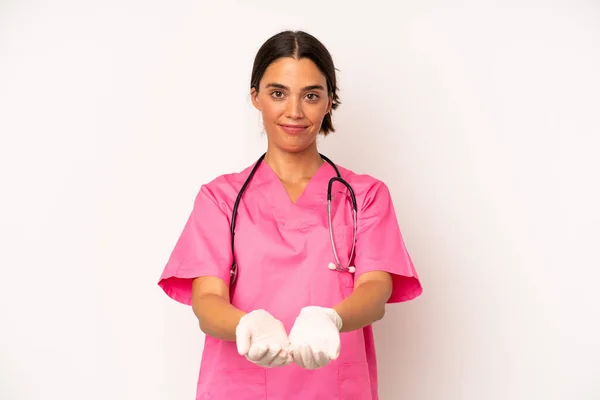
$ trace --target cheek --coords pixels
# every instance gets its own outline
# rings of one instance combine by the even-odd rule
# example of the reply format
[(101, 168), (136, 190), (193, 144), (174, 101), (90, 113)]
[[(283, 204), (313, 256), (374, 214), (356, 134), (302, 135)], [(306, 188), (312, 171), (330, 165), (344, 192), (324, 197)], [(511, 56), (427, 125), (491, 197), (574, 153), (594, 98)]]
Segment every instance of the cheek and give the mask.
[(283, 106), (279, 103), (269, 102), (265, 102), (263, 106), (262, 111), (263, 121), (268, 122), (275, 122), (281, 115), (285, 110)]
[(321, 123), (325, 116), (327, 107), (326, 106), (320, 107), (322, 106), (314, 106), (309, 108), (305, 111), (305, 115), (313, 124), (317, 125)]

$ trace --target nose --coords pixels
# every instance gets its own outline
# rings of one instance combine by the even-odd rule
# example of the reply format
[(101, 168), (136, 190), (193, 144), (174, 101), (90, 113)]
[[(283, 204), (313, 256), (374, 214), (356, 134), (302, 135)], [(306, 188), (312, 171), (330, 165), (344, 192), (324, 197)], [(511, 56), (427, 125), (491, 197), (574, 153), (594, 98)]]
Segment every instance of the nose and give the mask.
[(293, 98), (292, 97), (288, 103), (287, 111), (287, 115), (289, 118), (296, 119), (300, 119), (304, 117), (302, 107), (302, 103), (300, 100)]

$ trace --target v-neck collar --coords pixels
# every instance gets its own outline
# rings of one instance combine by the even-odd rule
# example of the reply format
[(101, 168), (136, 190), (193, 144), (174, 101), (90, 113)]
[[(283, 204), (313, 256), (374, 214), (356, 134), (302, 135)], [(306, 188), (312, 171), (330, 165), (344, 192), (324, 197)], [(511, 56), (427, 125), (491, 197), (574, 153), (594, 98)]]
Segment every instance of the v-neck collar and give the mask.
[(336, 176), (335, 170), (328, 162), (324, 161), (310, 179), (300, 196), (293, 202), (288, 193), (285, 187), (273, 169), (263, 159), (256, 172), (255, 183), (259, 188), (272, 209), (277, 219), (284, 220), (291, 217), (301, 210), (314, 208), (320, 206), (326, 207), (327, 187), (329, 179)]

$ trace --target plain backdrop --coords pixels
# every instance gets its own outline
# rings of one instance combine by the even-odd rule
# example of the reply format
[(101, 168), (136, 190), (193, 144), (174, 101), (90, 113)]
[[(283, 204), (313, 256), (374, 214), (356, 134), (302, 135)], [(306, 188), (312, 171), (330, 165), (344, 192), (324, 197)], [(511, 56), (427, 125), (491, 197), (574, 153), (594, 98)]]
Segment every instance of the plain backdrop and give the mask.
[(284, 29), (304, 29), (321, 39), (332, 53), (338, 69), (342, 106), (333, 114), (337, 132), (320, 142), (320, 150), (342, 166), (383, 179), (391, 189), (403, 235), (424, 285), (424, 295), (414, 302), (388, 306), (386, 318), (375, 324), (382, 400), (600, 400), (600, 212), (600, 4), (596, 1), (300, 1), (53, 1), (1, 0), (0, 5), (0, 398), (8, 400), (83, 399), (182, 400), (194, 398), (203, 338), (191, 310), (167, 298), (156, 283), (188, 215), (200, 185), (221, 174), (242, 170), (266, 149), (259, 114), (249, 103), (249, 77), (254, 55), (266, 38)]

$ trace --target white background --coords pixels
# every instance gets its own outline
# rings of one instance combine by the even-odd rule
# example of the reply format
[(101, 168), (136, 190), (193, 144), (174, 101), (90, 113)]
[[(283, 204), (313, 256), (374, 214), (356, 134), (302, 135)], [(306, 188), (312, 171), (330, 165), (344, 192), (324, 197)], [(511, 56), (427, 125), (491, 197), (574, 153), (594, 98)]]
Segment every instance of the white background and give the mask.
[(386, 318), (375, 325), (379, 355), (381, 400), (600, 400), (600, 227), (600, 138), (600, 4), (596, 1), (505, 1), (501, 7), (487, 1), (320, 2), (244, 1), (4, 1), (0, 2), (0, 268), (0, 398), (10, 400), (48, 399), (175, 400), (193, 399), (203, 339), (191, 310), (167, 298), (155, 284), (187, 217), (200, 185), (220, 174), (240, 170), (254, 161), (266, 147), (257, 111), (250, 104), (248, 89), (253, 56), (265, 39), (284, 28), (304, 29), (322, 39), (337, 63), (343, 105), (333, 115), (338, 132), (320, 142), (320, 150), (345, 167), (383, 179), (391, 189), (403, 233), (423, 283), (424, 295), (416, 301), (388, 307)]

